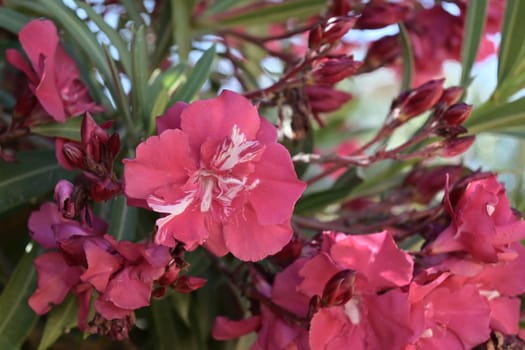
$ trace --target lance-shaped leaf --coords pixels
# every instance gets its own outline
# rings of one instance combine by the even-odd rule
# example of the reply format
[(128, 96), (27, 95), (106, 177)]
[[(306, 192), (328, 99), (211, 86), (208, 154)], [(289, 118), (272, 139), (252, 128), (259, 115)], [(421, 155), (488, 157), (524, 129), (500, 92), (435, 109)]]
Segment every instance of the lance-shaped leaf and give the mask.
[(402, 73), (402, 79), (401, 90), (404, 91), (410, 89), (412, 86), (412, 81), (414, 70), (414, 60), (412, 46), (408, 32), (403, 24), (399, 22), (400, 39), (401, 43), (402, 57), (403, 64)]
[(488, 132), (498, 132), (518, 127), (523, 127), (525, 124), (525, 96), (512, 102), (494, 106), (486, 105), (474, 110), (471, 116), (464, 124), (471, 133)]
[(211, 70), (215, 55), (215, 46), (213, 46), (205, 51), (188, 76), (185, 84), (178, 89), (170, 101), (169, 105), (170, 105), (178, 101), (190, 102), (200, 90), (208, 78)]
[(55, 343), (56, 341), (61, 335), (77, 325), (78, 307), (77, 297), (70, 295), (59, 305), (55, 307), (49, 312), (40, 343), (37, 350), (45, 350)]
[(48, 150), (39, 150), (37, 151), (20, 152), (16, 154), (17, 162), (13, 163), (0, 162), (0, 212), (8, 210), (26, 202), (35, 201), (40, 197), (52, 192), (58, 180), (71, 178), (74, 174), (61, 168), (57, 162), (54, 151)]
[(12, 33), (18, 33), (23, 26), (29, 21), (29, 18), (19, 12), (13, 10), (5, 7), (0, 7), (0, 28), (4, 29)]
[(486, 18), (487, 6), (488, 0), (477, 0), (469, 2), (467, 9), (467, 14), (465, 26), (464, 40), (462, 46), (462, 71), (460, 83), (464, 88), (470, 83), (470, 73), (476, 57), (482, 36)]
[(81, 141), (80, 132), (81, 126), (83, 118), (78, 117), (76, 118), (71, 118), (67, 119), (65, 123), (51, 123), (38, 125), (31, 128), (32, 133), (44, 136), (53, 137), (59, 137), (77, 141)]
[(110, 210), (110, 217), (108, 219), (110, 223), (108, 233), (115, 237), (118, 240), (126, 240), (133, 241), (135, 238), (137, 219), (137, 208), (128, 206), (126, 202), (126, 197), (122, 196), (119, 196), (112, 199)]
[(3, 290), (0, 296), (0, 349), (16, 349), (20, 348), (35, 324), (38, 317), (30, 308), (27, 301), (29, 297), (33, 292), (36, 287), (37, 274), (33, 262), (39, 250), (33, 247), (28, 253), (24, 253), (20, 260), (9, 281)]
[(501, 44), (499, 52), (498, 63), (498, 85), (501, 85), (506, 79), (512, 79), (512, 74), (516, 69), (516, 65), (522, 64), (522, 59), (525, 55), (525, 35), (523, 37), (521, 20), (525, 17), (525, 1), (519, 0), (507, 0), (503, 24)]

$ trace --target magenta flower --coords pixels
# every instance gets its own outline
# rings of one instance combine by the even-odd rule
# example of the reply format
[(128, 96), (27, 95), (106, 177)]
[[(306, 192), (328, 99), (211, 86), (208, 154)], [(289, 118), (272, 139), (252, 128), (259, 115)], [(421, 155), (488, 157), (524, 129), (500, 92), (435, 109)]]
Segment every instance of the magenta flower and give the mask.
[(7, 50), (6, 57), (11, 64), (25, 73), (29, 80), (30, 88), (46, 112), (57, 121), (64, 122), (68, 117), (80, 115), (86, 112), (99, 112), (104, 109), (93, 102), (86, 87), (80, 79), (80, 73), (73, 59), (68, 55), (60, 44), (56, 26), (50, 20), (31, 20), (19, 33), (19, 38), (22, 46), (32, 66), (28, 65), (24, 57), (17, 51), (13, 49)]
[(300, 271), (303, 280), (297, 289), (309, 297), (321, 296), (321, 308), (314, 314), (310, 325), (309, 340), (312, 350), (321, 349), (339, 349), (351, 344), (354, 349), (396, 349), (408, 343), (413, 332), (410, 320), (410, 309), (408, 294), (399, 288), (408, 285), (412, 278), (413, 262), (410, 256), (398, 248), (389, 233), (385, 232), (358, 236), (347, 236), (343, 234), (325, 233), (320, 253), (308, 261)]
[(225, 90), (218, 98), (195, 102), (187, 106), (175, 105), (176, 111), (170, 110), (173, 120), (169, 123), (163, 118), (163, 125), (171, 125), (177, 128), (164, 130), (159, 136), (153, 136), (138, 146), (135, 159), (124, 160), (125, 193), (132, 202), (142, 201), (153, 210), (167, 215), (157, 220), (158, 230), (155, 243), (173, 247), (177, 241), (183, 242), (189, 251), (202, 244), (219, 256), (230, 252), (241, 260), (259, 260), (280, 250), (291, 239), (292, 231), (289, 222), (295, 203), (305, 189), (305, 184), (297, 179), (289, 153), (284, 147), (276, 142), (277, 134), (275, 128), (258, 115), (256, 108), (245, 97)]
[(437, 238), (426, 247), (427, 252), (433, 254), (452, 252), (465, 252), (471, 254), (474, 259), (487, 263), (494, 263), (501, 259), (505, 259), (505, 255), (508, 250), (508, 245), (525, 238), (525, 221), (517, 217), (511, 208), (503, 186), (497, 180), (494, 175), (470, 182), (451, 209), (452, 222)]

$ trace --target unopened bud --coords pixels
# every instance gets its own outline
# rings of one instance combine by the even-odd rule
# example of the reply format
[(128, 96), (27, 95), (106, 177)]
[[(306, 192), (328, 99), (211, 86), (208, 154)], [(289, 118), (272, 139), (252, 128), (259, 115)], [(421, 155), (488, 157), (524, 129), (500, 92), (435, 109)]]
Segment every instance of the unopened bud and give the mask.
[(454, 104), (450, 107), (444, 112), (443, 119), (448, 125), (459, 125), (463, 123), (470, 115), (472, 110), (472, 106), (462, 102)]
[(271, 257), (271, 261), (281, 266), (287, 266), (297, 259), (300, 255), (302, 251), (303, 244), (301, 240), (295, 235), (294, 235), (288, 244), (280, 251)]
[(408, 94), (406, 92), (396, 99), (393, 104), (393, 107), (398, 107), (400, 111), (398, 119), (405, 121), (410, 119), (434, 107), (439, 101), (443, 92), (443, 85), (444, 79), (438, 79), (429, 81), (418, 87), (409, 91)]
[(342, 57), (332, 58), (323, 61), (315, 67), (312, 73), (312, 76), (316, 84), (327, 85), (332, 85), (354, 74), (360, 66), (360, 62), (354, 60), (352, 56), (340, 56)]
[(443, 90), (443, 93), (440, 102), (443, 102), (446, 106), (450, 106), (458, 102), (461, 97), (463, 94), (464, 90), (462, 87), (454, 86)]
[(318, 48), (322, 44), (323, 30), (319, 24), (309, 31), (308, 44), (309, 49), (314, 50)]
[(176, 281), (177, 278), (179, 277), (180, 269), (176, 264), (172, 264), (167, 270), (160, 278), (157, 282), (162, 286), (166, 286), (171, 284)]
[(333, 44), (338, 41), (354, 26), (355, 22), (355, 18), (351, 17), (332, 17), (326, 22), (326, 26), (323, 29), (323, 43)]
[(351, 94), (341, 91), (340, 91), (328, 86), (309, 86), (304, 88), (305, 93), (307, 94), (311, 110), (315, 113), (323, 113), (332, 112), (339, 109), (342, 105), (346, 103), (352, 98)]
[(321, 299), (321, 306), (338, 306), (343, 305), (349, 300), (353, 297), (353, 290), (355, 278), (355, 272), (351, 270), (344, 270), (335, 274), (325, 285)]
[(463, 153), (472, 145), (475, 140), (475, 135), (470, 135), (468, 136), (458, 137), (450, 139), (444, 141), (444, 146), (439, 154), (443, 157), (453, 157)]

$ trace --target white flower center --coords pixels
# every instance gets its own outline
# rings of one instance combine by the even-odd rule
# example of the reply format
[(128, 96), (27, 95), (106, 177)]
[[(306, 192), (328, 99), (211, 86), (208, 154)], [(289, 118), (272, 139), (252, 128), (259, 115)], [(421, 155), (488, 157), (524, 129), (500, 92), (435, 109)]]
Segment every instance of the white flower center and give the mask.
[(351, 299), (344, 305), (344, 310), (349, 319), (353, 325), (358, 325), (360, 322), (360, 312), (358, 306), (358, 301), (355, 297)]

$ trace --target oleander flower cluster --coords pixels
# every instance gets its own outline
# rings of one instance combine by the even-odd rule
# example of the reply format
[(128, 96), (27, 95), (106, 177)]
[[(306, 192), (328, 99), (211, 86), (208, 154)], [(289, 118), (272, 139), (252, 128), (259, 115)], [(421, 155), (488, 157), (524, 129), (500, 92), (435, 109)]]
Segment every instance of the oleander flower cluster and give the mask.
[[(0, 41), (5, 54), (0, 56), (0, 224), (15, 232), (21, 217), (25, 234), (0, 237), (0, 319), (0, 345), (11, 348), (61, 348), (319, 350), (525, 349), (525, 227), (521, 168), (513, 172), (509, 190), (490, 166), (472, 169), (465, 152), (485, 141), (476, 134), (489, 131), (522, 138), (525, 73), (519, 17), (524, 6), (516, 1), (412, 0), (390, 1), (329, 0), (191, 1), (0, 1)], [(497, 86), (488, 101), (470, 105), (477, 97), (474, 65), (498, 54)], [(462, 77), (443, 76), (443, 65), (449, 61), (461, 63)], [(524, 163), (519, 154), (506, 149), (503, 161)]]

